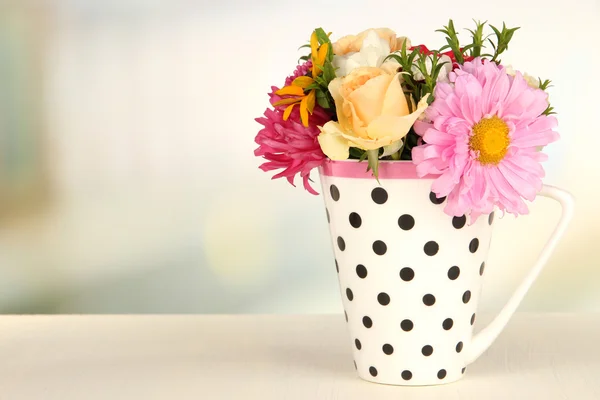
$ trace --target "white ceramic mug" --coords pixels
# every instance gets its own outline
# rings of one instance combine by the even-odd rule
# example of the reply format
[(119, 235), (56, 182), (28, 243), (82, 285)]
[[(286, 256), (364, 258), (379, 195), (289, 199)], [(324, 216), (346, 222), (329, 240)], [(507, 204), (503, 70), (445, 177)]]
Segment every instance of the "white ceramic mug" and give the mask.
[(363, 379), (378, 383), (401, 385), (432, 385), (452, 382), (462, 378), (466, 367), (487, 349), (503, 329), (547, 261), (572, 216), (574, 203), (571, 194), (547, 185), (539, 194), (556, 200), (562, 205), (562, 218), (533, 268), (497, 317), (476, 336), (472, 335), (495, 214), (480, 216), (473, 224), (464, 217), (450, 217), (443, 212), (444, 199), (438, 199), (430, 190), (433, 178), (417, 178), (412, 162), (381, 162), (378, 182), (366, 171), (366, 162), (346, 161), (328, 161), (320, 169), (321, 181), (333, 244), (344, 308), (352, 341), (354, 359), (358, 374)]

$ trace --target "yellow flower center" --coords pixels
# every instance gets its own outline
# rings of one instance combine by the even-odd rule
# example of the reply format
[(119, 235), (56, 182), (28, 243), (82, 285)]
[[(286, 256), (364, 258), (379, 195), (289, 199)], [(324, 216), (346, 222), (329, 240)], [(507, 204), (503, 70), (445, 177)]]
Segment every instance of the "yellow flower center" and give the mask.
[(473, 134), (468, 142), (471, 149), (479, 154), (478, 161), (483, 164), (497, 164), (503, 159), (507, 152), (510, 143), (509, 134), (509, 128), (505, 122), (497, 116), (483, 119), (473, 126), (472, 130)]

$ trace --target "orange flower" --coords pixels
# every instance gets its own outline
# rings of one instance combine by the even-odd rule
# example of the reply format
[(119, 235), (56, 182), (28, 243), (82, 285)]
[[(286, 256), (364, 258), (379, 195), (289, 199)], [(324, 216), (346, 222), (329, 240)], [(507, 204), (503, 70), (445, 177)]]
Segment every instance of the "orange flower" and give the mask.
[(288, 119), (295, 105), (299, 104), (302, 124), (308, 128), (309, 115), (313, 113), (316, 101), (316, 93), (315, 89), (310, 89), (306, 94), (306, 88), (314, 82), (314, 78), (320, 75), (329, 50), (329, 44), (327, 43), (320, 45), (315, 31), (313, 31), (310, 42), (312, 66), (311, 76), (302, 76), (297, 78), (289, 85), (275, 92), (278, 96), (291, 96), (274, 103), (274, 106), (288, 105), (284, 112), (283, 119)]

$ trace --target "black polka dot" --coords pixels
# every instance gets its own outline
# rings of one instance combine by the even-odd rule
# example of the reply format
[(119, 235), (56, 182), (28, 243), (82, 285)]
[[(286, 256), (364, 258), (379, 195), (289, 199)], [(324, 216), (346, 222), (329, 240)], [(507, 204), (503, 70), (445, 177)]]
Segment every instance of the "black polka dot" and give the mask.
[(362, 320), (363, 324), (366, 328), (371, 328), (373, 324), (373, 323), (370, 317), (366, 316), (364, 316)]
[(330, 192), (331, 196), (334, 201), (338, 201), (340, 197), (340, 194), (339, 190), (336, 185), (331, 185), (330, 188)]
[(390, 302), (390, 297), (387, 293), (381, 292), (377, 297), (377, 299), (380, 304), (384, 306), (388, 305)]
[(471, 253), (475, 253), (478, 249), (479, 245), (479, 240), (476, 238), (475, 238), (470, 242), (469, 246), (469, 250)]
[(330, 223), (330, 215), (328, 210), (326, 207), (326, 214), (328, 223)]
[(492, 214), (491, 212), (488, 218), (488, 221), (489, 225), (493, 225), (492, 224), (494, 220), (494, 215), (495, 215), (493, 211)]
[(484, 263), (483, 261), (481, 265), (479, 271), (480, 276), (482, 276), (484, 272), (485, 268), (485, 262)]
[(362, 345), (359, 339), (355, 339), (355, 345), (358, 350), (361, 350), (362, 346)]
[(462, 367), (461, 373), (464, 374), (466, 370), (466, 367), (464, 367), (463, 369)]
[(441, 204), (445, 201), (446, 197), (444, 197), (438, 198), (436, 194), (434, 192), (430, 192), (429, 198), (432, 203), (437, 205)]
[(344, 311), (345, 317), (346, 322), (348, 322), (348, 316), (346, 311)]
[(439, 369), (437, 376), (439, 380), (440, 378), (440, 380), (445, 378), (446, 376), (446, 370), (442, 369), (440, 371)]
[(476, 314), (474, 313), (473, 312), (470, 322), (471, 325), (475, 325), (474, 324), (476, 318)]
[(466, 217), (464, 214), (463, 216), (457, 217), (453, 217), (452, 222), (453, 227), (457, 229), (460, 229), (464, 227), (466, 223)]
[(456, 352), (459, 353), (462, 351), (463, 347), (463, 342), (461, 341), (457, 343), (456, 348)]
[(448, 318), (444, 320), (442, 325), (444, 330), (450, 330), (453, 326), (453, 320), (450, 318)]
[(352, 227), (357, 228), (358, 228), (361, 226), (362, 222), (362, 220), (359, 214), (355, 212), (352, 212), (349, 216), (349, 221)]
[(336, 271), (339, 273), (339, 266), (337, 260), (335, 260)]
[(366, 278), (367, 274), (368, 274), (367, 270), (365, 266), (361, 264), (358, 264), (356, 268), (356, 272), (359, 278), (360, 277), (362, 279)]
[(372, 366), (369, 369), (369, 374), (370, 372), (371, 376), (376, 377), (378, 373), (376, 368)]
[(423, 303), (428, 306), (430, 306), (434, 305), (436, 300), (434, 296), (431, 294), (426, 294), (423, 298)]
[(424, 246), (424, 252), (429, 256), (433, 256), (437, 254), (439, 250), (439, 245), (434, 241), (428, 241)]
[(414, 273), (413, 269), (409, 268), (410, 267), (406, 267), (400, 270), (400, 278), (404, 281), (411, 281), (414, 277), (415, 273)]
[(378, 240), (374, 242), (372, 246), (374, 252), (378, 255), (384, 255), (387, 251), (387, 245), (382, 241)]
[(465, 291), (462, 297), (462, 299), (463, 303), (467, 304), (470, 301), (471, 297), (471, 293), (468, 289), (467, 291)]
[(410, 230), (414, 227), (415, 223), (414, 219), (411, 215), (405, 214), (401, 216), (400, 216), (398, 220), (398, 224), (401, 229), (406, 231)]
[(352, 301), (353, 299), (353, 293), (351, 289), (349, 288), (347, 288), (346, 291), (346, 295), (349, 301)]
[(392, 346), (389, 344), (384, 344), (382, 347), (382, 351), (387, 355), (391, 355), (394, 351), (393, 346)]
[(453, 266), (448, 270), (448, 274), (447, 275), (450, 280), (455, 280), (459, 277), (460, 273), (460, 268), (457, 266)]
[(402, 330), (407, 332), (412, 330), (414, 326), (413, 322), (411, 320), (407, 319), (406, 319), (402, 321), (400, 325)]
[(379, 204), (384, 204), (388, 199), (388, 194), (386, 190), (380, 187), (376, 187), (378, 188), (373, 189), (371, 193), (372, 200), (376, 203)]
[(338, 248), (341, 250), (339, 251), (344, 251), (346, 247), (346, 245), (344, 239), (340, 236), (338, 236), (337, 240)]
[(422, 353), (423, 355), (428, 357), (429, 356), (433, 353), (433, 347), (429, 345), (427, 345), (422, 347)]
[(407, 370), (404, 370), (401, 374), (402, 378), (407, 381), (411, 379), (412, 378), (412, 374), (411, 371)]

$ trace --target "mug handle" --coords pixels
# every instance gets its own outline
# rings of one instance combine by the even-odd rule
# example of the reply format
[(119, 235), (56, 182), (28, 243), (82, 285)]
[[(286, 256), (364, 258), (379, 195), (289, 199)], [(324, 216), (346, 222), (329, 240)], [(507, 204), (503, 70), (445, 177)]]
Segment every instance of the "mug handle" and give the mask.
[(567, 226), (573, 216), (574, 210), (574, 198), (570, 193), (552, 186), (544, 185), (538, 194), (545, 197), (553, 199), (559, 202), (562, 208), (562, 212), (561, 217), (554, 231), (542, 251), (539, 257), (531, 270), (495, 319), (477, 334), (473, 338), (466, 355), (466, 363), (469, 364), (475, 361), (480, 355), (484, 353), (500, 334), (520, 304), (527, 292), (542, 270), (559, 241), (565, 232)]

